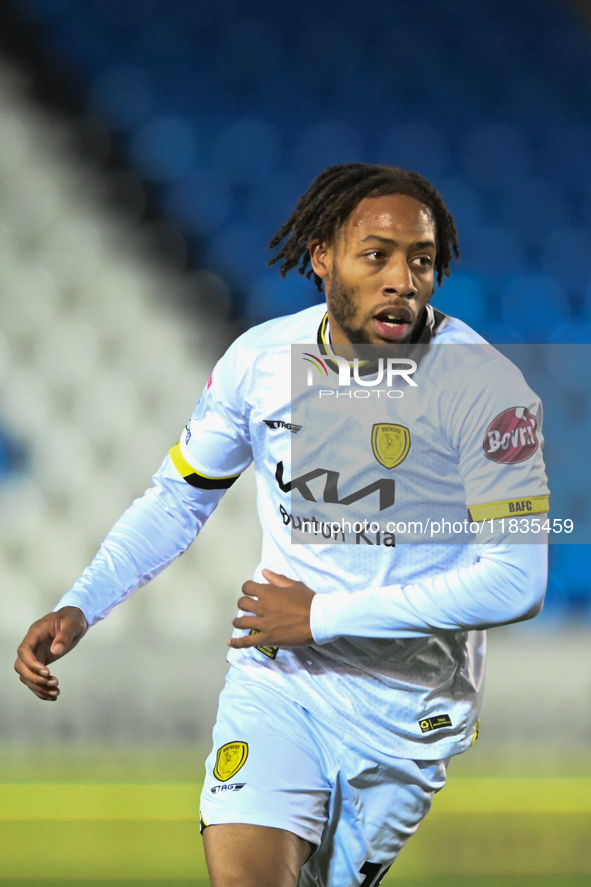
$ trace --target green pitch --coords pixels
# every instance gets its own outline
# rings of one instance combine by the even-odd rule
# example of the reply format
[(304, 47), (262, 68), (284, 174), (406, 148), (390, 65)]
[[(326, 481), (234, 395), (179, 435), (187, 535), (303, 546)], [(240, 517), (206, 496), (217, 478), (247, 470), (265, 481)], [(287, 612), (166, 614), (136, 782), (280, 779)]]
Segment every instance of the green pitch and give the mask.
[[(383, 882), (401, 887), (431, 887), (435, 884), (439, 887), (588, 887), (589, 881), (588, 875), (574, 876), (560, 876), (529, 875), (515, 876), (510, 875), (498, 876), (451, 876), (434, 879), (430, 876), (426, 878), (408, 880), (391, 878)], [(112, 880), (105, 883), (110, 887), (210, 887), (210, 882), (206, 880), (133, 880)], [(8, 881), (0, 879), (0, 887), (97, 887), (97, 880), (12, 880)]]
[[(203, 757), (202, 752), (40, 752), (0, 755), (0, 887), (77, 887), (105, 884), (109, 887), (205, 887), (208, 883), (198, 825), (199, 786)], [(436, 799), (431, 813), (382, 884), (410, 887), (581, 887), (591, 884), (591, 778), (588, 752), (546, 758), (534, 755), (476, 755), (454, 762), (447, 787)]]

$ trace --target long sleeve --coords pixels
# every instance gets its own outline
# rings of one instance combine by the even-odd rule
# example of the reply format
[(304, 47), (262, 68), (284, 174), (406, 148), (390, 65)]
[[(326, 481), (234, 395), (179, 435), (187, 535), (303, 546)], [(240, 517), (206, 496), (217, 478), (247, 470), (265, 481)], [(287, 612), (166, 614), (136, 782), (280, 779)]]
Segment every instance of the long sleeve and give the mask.
[(402, 586), (394, 585), (351, 593), (318, 594), (312, 599), (311, 630), (316, 643), (324, 644), (339, 636), (378, 637), (401, 637), (444, 630), (482, 629), (532, 618), (541, 610), (547, 581), (547, 544), (532, 544), (498, 543), (484, 546), (477, 562), (470, 566), (442, 574), (430, 580)]
[(153, 478), (153, 486), (126, 511), (107, 536), (93, 561), (73, 587), (59, 602), (56, 609), (68, 605), (80, 607), (90, 625), (105, 617), (114, 606), (124, 600), (135, 590), (151, 580), (188, 548), (226, 491), (253, 460), (242, 393), (244, 373), (240, 375), (236, 360), (240, 340), (236, 341), (216, 366), (177, 445), (172, 449)]

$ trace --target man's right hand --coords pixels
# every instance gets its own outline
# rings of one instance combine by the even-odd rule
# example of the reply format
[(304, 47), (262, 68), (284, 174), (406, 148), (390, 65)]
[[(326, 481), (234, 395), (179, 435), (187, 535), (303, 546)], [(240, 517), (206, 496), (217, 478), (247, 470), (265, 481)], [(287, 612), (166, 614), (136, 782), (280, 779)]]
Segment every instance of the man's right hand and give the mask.
[(37, 696), (42, 700), (55, 701), (60, 693), (57, 678), (51, 675), (47, 665), (60, 658), (73, 649), (86, 632), (88, 627), (83, 611), (76, 607), (68, 606), (46, 615), (32, 624), (17, 651), (18, 655), (14, 668), (23, 683)]

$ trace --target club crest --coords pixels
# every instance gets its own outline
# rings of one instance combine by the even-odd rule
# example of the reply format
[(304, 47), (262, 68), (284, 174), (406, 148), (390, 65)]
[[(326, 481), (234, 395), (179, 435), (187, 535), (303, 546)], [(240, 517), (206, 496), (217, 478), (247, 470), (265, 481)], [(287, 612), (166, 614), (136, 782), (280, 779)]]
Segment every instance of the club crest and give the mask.
[(213, 772), (215, 778), (222, 782), (225, 782), (232, 778), (241, 768), (246, 761), (248, 754), (248, 743), (240, 741), (236, 741), (227, 743), (220, 748), (217, 753), (215, 766)]
[(406, 458), (411, 446), (411, 438), (409, 429), (402, 425), (390, 424), (374, 424), (372, 432), (372, 450), (377, 461), (387, 469), (391, 469), (397, 466)]

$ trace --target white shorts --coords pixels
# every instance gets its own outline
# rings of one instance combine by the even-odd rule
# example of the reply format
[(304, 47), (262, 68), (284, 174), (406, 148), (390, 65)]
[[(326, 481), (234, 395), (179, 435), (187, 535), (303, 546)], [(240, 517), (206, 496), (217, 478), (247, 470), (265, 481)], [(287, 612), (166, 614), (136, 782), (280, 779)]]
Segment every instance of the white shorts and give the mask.
[(213, 733), (214, 747), (206, 762), (206, 774), (201, 801), (202, 826), (227, 823), (246, 823), (285, 829), (310, 842), (316, 849), (302, 870), (299, 887), (376, 887), (404, 845), (430, 809), (433, 794), (444, 786), (448, 761), (416, 761), (391, 757), (353, 740), (350, 735), (341, 733), (296, 703), (232, 670), (220, 697), (218, 717)]

